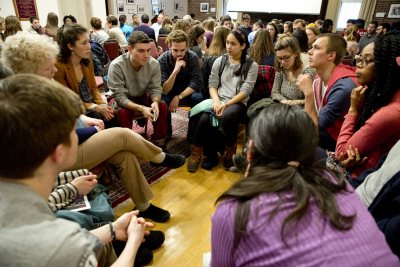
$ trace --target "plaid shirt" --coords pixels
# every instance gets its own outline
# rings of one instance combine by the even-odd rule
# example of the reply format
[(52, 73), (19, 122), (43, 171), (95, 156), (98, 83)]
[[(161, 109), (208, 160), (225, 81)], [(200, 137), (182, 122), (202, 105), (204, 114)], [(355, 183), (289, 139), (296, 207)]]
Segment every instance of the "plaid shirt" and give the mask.
[[(186, 67), (182, 68), (176, 77), (172, 90), (167, 95), (178, 95), (188, 87), (192, 88), (194, 90), (199, 92), (201, 90), (202, 82), (202, 77), (199, 63), (197, 55), (193, 52), (188, 49), (183, 59), (186, 61)], [(169, 78), (173, 71), (175, 66), (172, 56), (171, 51), (168, 50), (161, 55), (158, 59), (160, 64), (161, 74), (161, 84), (164, 84), (167, 79)]]

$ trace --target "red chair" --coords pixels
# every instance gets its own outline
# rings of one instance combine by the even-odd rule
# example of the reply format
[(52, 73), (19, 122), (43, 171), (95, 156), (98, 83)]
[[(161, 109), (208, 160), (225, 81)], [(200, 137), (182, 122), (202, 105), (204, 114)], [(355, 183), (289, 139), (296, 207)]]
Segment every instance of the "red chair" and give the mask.
[(103, 45), (103, 47), (111, 61), (119, 56), (120, 49), (119, 51), (119, 46), (118, 42), (114, 39), (110, 39), (106, 41), (105, 41)]
[(166, 40), (167, 36), (159, 35), (158, 38), (158, 46), (162, 47), (164, 52), (168, 50), (169, 50), (168, 43), (167, 45)]
[(153, 58), (157, 59), (159, 56), (159, 55), (156, 45), (154, 41), (153, 41), (149, 43), (151, 44), (151, 46), (150, 50), (150, 54)]

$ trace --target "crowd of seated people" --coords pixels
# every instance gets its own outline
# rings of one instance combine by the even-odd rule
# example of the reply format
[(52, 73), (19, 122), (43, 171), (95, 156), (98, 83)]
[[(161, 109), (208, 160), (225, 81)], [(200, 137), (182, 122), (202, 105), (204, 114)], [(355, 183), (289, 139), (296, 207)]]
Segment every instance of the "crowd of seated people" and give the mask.
[[(159, 231), (144, 231), (144, 226), (152, 226), (139, 217), (149, 218), (157, 222), (167, 222), (171, 216), (169, 212), (150, 203), (153, 194), (140, 168), (140, 160), (152, 162), (156, 166), (179, 168), (185, 164), (185, 157), (167, 152), (167, 144), (173, 134), (172, 115), (181, 105), (190, 107), (187, 137), (191, 152), (185, 168), (192, 174), (200, 168), (211, 171), (221, 163), (226, 170), (243, 172), (246, 178), (237, 182), (218, 199), (219, 205), (213, 218), (211, 266), (229, 266), (255, 263), (265, 266), (313, 261), (315, 266), (323, 265), (327, 257), (338, 264), (354, 266), (373, 261), (385, 266), (396, 266), (400, 252), (400, 243), (390, 236), (400, 232), (400, 220), (392, 209), (383, 214), (379, 212), (396, 193), (398, 167), (393, 164), (398, 156), (400, 112), (400, 22), (390, 24), (370, 21), (361, 37), (356, 26), (350, 19), (342, 34), (333, 33), (333, 21), (329, 19), (309, 23), (302, 19), (282, 22), (277, 19), (267, 22), (244, 13), (238, 22), (226, 14), (218, 20), (209, 17), (201, 23), (188, 16), (172, 21), (160, 11), (151, 25), (148, 14), (132, 15), (132, 28), (125, 15), (90, 18), (91, 30), (79, 24), (73, 15), (63, 17), (63, 25), (58, 28), (58, 15), (49, 12), (45, 28), (36, 16), (30, 18), (30, 27), (23, 31), (18, 16), (0, 17), (1, 78), (9, 77), (1, 88), (7, 96), (16, 82), (29, 79), (55, 91), (70, 89), (65, 95), (68, 103), (80, 102), (75, 111), (69, 111), (76, 120), (74, 131), (78, 136), (75, 161), (60, 163), (47, 174), (73, 177), (53, 184), (46, 191), (48, 203), (57, 217), (75, 221), (95, 234), (106, 245), (110, 238), (103, 240), (106, 227), (98, 227), (114, 218), (112, 208), (100, 194), (93, 204), (104, 208), (99, 215), (95, 210), (74, 214), (62, 209), (78, 195), (87, 194), (101, 188), (91, 170), (97, 167), (115, 172), (122, 181), (138, 211), (126, 215), (109, 226), (120, 233), (111, 233), (112, 238), (122, 240), (121, 248), (116, 241), (106, 247), (94, 258), (103, 266), (116, 261), (113, 249), (123, 260), (127, 254), (125, 246), (134, 252), (135, 266), (147, 264), (152, 257), (151, 250), (162, 245), (165, 236)], [(104, 78), (112, 95), (106, 99), (97, 86), (90, 43), (95, 42), (101, 46), (110, 41), (116, 41), (119, 55), (105, 66)], [(258, 77), (271, 77), (268, 97), (257, 98), (256, 86)], [(150, 121), (155, 129), (148, 141), (132, 130), (133, 120), (143, 127)], [(245, 125), (246, 141), (241, 152), (237, 153), (239, 127)], [(267, 232), (265, 239), (274, 234), (276, 247), (265, 246), (258, 231)], [(343, 258), (336, 255), (351, 251), (351, 244), (359, 247), (359, 256)], [(306, 227), (323, 221), (321, 228), (327, 240), (319, 240), (320, 233)], [(157, 241), (140, 245), (144, 232)], [(340, 248), (334, 240), (340, 237), (349, 241)], [(97, 245), (84, 234), (78, 237), (92, 246)], [(165, 38), (165, 48), (158, 46), (159, 35)], [(157, 59), (150, 55), (154, 44), (158, 50)], [(250, 243), (253, 253), (248, 253), (242, 242)], [(134, 242), (127, 238), (127, 231), (135, 232)], [(16, 177), (8, 175), (0, 182), (5, 184)], [(303, 247), (300, 242), (311, 242), (314, 247)], [(53, 146), (44, 157), (57, 153)], [(40, 163), (50, 169), (48, 160)], [(43, 82), (37, 75), (52, 81)], [(35, 75), (19, 77), (22, 73)], [(269, 221), (275, 227), (266, 227)], [(351, 187), (357, 187), (356, 195)], [(283, 195), (285, 202), (278, 201)], [(274, 75), (266, 74), (270, 69)]]

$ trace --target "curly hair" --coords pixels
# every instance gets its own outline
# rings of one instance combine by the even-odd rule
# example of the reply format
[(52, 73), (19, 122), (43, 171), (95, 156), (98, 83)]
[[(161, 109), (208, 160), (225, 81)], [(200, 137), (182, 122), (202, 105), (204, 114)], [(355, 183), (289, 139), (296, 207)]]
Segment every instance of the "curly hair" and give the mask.
[(274, 47), (272, 41), (272, 39), (269, 33), (266, 29), (259, 29), (255, 35), (254, 41), (250, 48), (250, 52), (249, 55), (260, 65), (262, 61), (265, 56), (273, 55), (275, 54)]
[(368, 86), (365, 102), (358, 121), (356, 128), (357, 129), (361, 128), (372, 115), (376, 111), (389, 103), (393, 96), (400, 88), (400, 68), (395, 59), (400, 56), (400, 33), (396, 31), (387, 33), (382, 36), (377, 38), (374, 43), (374, 51), (375, 69), (374, 80), (372, 84)]
[(198, 25), (191, 27), (191, 28), (188, 35), (188, 44), (189, 48), (193, 47), (194, 46), (198, 46), (197, 41), (197, 40), (201, 35), (205, 33), (205, 31), (203, 27), (199, 25)]
[(19, 32), (21, 33), (8, 37), (4, 44), (2, 52), (1, 61), (6, 65), (13, 70), (14, 73), (36, 73), (41, 65), (50, 59), (56, 59), (59, 52), (58, 45), (50, 38), (46, 36), (35, 35), (25, 32)]
[[(76, 40), (77, 42), (82, 34), (87, 34), (88, 30), (84, 27), (82, 25), (76, 24), (72, 24), (74, 25), (66, 26), (58, 32), (57, 38), (59, 47), (60, 47), (60, 53), (58, 57), (58, 60), (64, 63), (67, 63), (70, 56), (71, 56), (72, 52), (70, 48), (68, 46), (69, 44), (75, 46)], [(88, 59), (82, 59), (82, 62), (86, 65), (90, 64)]]
[(172, 45), (173, 42), (179, 43), (183, 42), (187, 42), (185, 43), (188, 44), (188, 37), (186, 33), (184, 31), (180, 30), (175, 30), (175, 29), (167, 36), (166, 41), (167, 44)]

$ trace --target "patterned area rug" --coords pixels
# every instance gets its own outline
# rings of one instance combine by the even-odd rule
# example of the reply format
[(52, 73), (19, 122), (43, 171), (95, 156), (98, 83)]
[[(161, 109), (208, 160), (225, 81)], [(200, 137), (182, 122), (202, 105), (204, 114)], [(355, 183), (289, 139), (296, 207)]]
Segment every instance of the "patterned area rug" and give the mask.
[[(190, 148), (186, 138), (188, 122), (188, 111), (184, 109), (178, 109), (176, 113), (172, 113), (172, 125), (173, 131), (172, 138), (168, 141), (167, 145), (167, 149), (170, 153), (181, 154), (186, 157), (190, 155)], [(121, 180), (114, 176), (112, 178), (112, 184), (110, 187), (110, 198), (113, 207), (115, 207), (129, 198), (129, 196), (122, 183)], [(141, 168), (143, 173), (150, 185), (155, 182), (171, 169), (164, 167), (153, 167), (150, 163), (146, 162), (141, 162)], [(137, 132), (141, 134), (147, 139), (153, 132), (153, 128), (152, 123), (148, 123), (147, 133), (146, 134), (143, 128), (136, 124), (134, 124), (133, 129)]]

